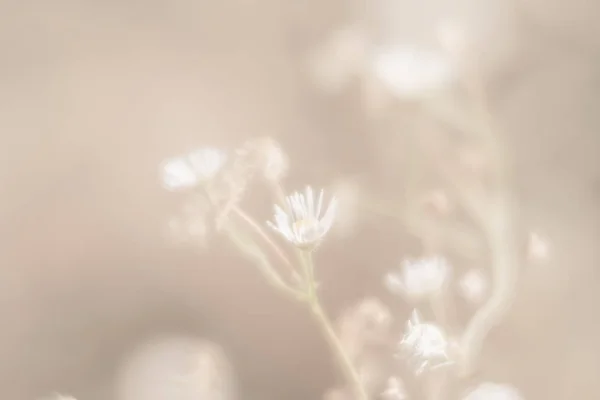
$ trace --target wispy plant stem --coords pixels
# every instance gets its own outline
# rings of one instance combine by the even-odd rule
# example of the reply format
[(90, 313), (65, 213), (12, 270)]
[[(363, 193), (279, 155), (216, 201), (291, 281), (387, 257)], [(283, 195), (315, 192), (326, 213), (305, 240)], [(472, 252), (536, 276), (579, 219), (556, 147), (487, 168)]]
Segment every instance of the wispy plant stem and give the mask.
[(283, 262), (283, 263), (293, 271), (295, 270), (294, 266), (278, 245), (271, 239), (254, 219), (247, 214), (238, 206), (234, 206), (233, 210), (235, 214), (239, 216), (258, 236), (260, 236)]
[(308, 301), (311, 312), (324, 336), (334, 353), (339, 365), (356, 396), (356, 400), (368, 400), (369, 397), (365, 389), (359, 374), (351, 359), (339, 338), (335, 330), (331, 321), (322, 307), (320, 303), (316, 289), (316, 283), (314, 279), (314, 267), (310, 250), (305, 252), (302, 258), (304, 269), (309, 286), (309, 294)]
[(287, 296), (297, 300), (302, 300), (306, 298), (305, 294), (297, 290), (285, 283), (274, 269), (266, 256), (262, 251), (258, 245), (254, 243), (251, 239), (247, 238), (234, 227), (229, 224), (224, 228), (228, 237), (232, 242), (241, 252), (244, 256), (254, 263), (265, 278), (269, 284)]

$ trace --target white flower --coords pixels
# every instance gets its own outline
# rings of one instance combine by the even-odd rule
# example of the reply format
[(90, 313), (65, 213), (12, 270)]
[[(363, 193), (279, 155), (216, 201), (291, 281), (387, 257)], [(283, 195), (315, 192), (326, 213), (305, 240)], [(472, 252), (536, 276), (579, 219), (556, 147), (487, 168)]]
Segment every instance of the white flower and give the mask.
[(262, 154), (263, 160), (262, 168), (264, 177), (268, 180), (274, 182), (278, 182), (284, 177), (287, 172), (289, 164), (289, 161), (287, 156), (281, 148), (276, 142), (270, 139), (266, 139), (262, 144), (261, 142), (260, 150)]
[(304, 194), (296, 192), (286, 198), (288, 212), (278, 205), (275, 205), (274, 223), (270, 221), (266, 222), (270, 227), (279, 233), (286, 239), (293, 244), (301, 248), (311, 248), (317, 245), (331, 228), (336, 214), (337, 200), (333, 197), (323, 213), (323, 198), (324, 192), (321, 190), (316, 200), (312, 189), (309, 185)]
[(419, 96), (442, 88), (448, 84), (454, 79), (456, 71), (449, 59), (443, 52), (430, 51), (421, 48), (409, 46), (392, 46), (379, 49), (372, 61), (372, 73), (387, 86), (391, 93), (402, 98)]
[(395, 377), (389, 377), (386, 383), (386, 386), (384, 390), (381, 394), (381, 397), (386, 400), (403, 400), (407, 398), (406, 390), (403, 382), (399, 378)]
[(194, 243), (204, 245), (209, 232), (209, 223), (208, 218), (210, 210), (210, 206), (205, 198), (198, 196), (193, 196), (190, 200), (182, 209), (180, 214), (170, 218), (168, 222), (168, 235), (170, 240), (177, 244), (189, 244)]
[(215, 148), (203, 148), (194, 151), (186, 155), (166, 160), (161, 167), (161, 175), (164, 186), (169, 190), (173, 190), (189, 188), (201, 183), (208, 181), (216, 176), (226, 162), (227, 158), (226, 154), (220, 150)]
[(488, 282), (481, 270), (476, 269), (472, 269), (465, 273), (460, 280), (459, 284), (461, 295), (467, 300), (474, 303), (480, 302), (484, 297), (488, 289)]
[(427, 369), (435, 369), (447, 365), (451, 363), (448, 353), (449, 343), (445, 334), (440, 327), (434, 324), (421, 322), (421, 318), (417, 310), (413, 310), (411, 318), (407, 323), (406, 330), (399, 344), (400, 349), (402, 353), (408, 356), (409, 362), (415, 366), (417, 375)]
[(124, 359), (116, 377), (116, 400), (207, 400), (231, 400), (237, 398), (234, 371), (223, 349), (216, 344), (199, 338), (189, 337), (164, 336), (155, 338), (143, 343)]
[(417, 300), (425, 298), (435, 294), (442, 289), (450, 272), (450, 266), (444, 258), (440, 257), (429, 257), (415, 260), (407, 260), (403, 261), (399, 272), (389, 273), (385, 279), (385, 284), (390, 291), (396, 294), (404, 295), (410, 299)]
[(515, 388), (509, 385), (492, 383), (490, 382), (486, 382), (481, 384), (474, 389), (470, 390), (463, 398), (463, 400), (522, 400), (523, 398), (519, 391)]

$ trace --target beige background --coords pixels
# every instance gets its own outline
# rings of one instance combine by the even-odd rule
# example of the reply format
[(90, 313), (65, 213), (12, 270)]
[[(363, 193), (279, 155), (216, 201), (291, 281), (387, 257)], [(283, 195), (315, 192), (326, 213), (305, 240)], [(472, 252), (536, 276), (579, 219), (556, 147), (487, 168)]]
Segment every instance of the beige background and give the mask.
[[(247, 399), (314, 399), (334, 381), (326, 349), (303, 311), (281, 300), (267, 288), (253, 270), (220, 243), (207, 255), (190, 248), (170, 248), (164, 237), (165, 220), (178, 209), (182, 198), (164, 192), (157, 179), (157, 165), (164, 159), (203, 144), (234, 146), (251, 136), (272, 134), (290, 151), (293, 167), (290, 185), (330, 183), (341, 175), (364, 172), (390, 191), (392, 181), (382, 178), (395, 168), (394, 157), (380, 158), (386, 141), (372, 134), (378, 124), (366, 118), (358, 85), (350, 84), (338, 95), (323, 94), (306, 71), (306, 56), (336, 27), (380, 3), (353, 7), (340, 1), (279, 2), (272, 0), (33, 1), (1, 0), (0, 5), (0, 299), (0, 398), (26, 400), (55, 390), (74, 394), (81, 400), (111, 399), (111, 385), (120, 356), (143, 337), (165, 331), (194, 333), (217, 340), (231, 356)], [(600, 8), (594, 1), (523, 0), (487, 45), (492, 50), (505, 32), (514, 53), (489, 69), (494, 106), (517, 154), (519, 184), (524, 204), (523, 223), (545, 232), (552, 246), (551, 261), (524, 274), (516, 304), (504, 327), (491, 336), (484, 358), (482, 375), (520, 386), (529, 399), (592, 399), (600, 397), (599, 366), (598, 273), (600, 217), (600, 32), (596, 26)], [(372, 219), (352, 238), (353, 252), (347, 253), (348, 242), (332, 240), (320, 253), (322, 279), (328, 289), (325, 301), (333, 314), (362, 295), (380, 292), (381, 277), (413, 243), (387, 220)], [(270, 207), (259, 192), (248, 199), (250, 207), (265, 218)]]

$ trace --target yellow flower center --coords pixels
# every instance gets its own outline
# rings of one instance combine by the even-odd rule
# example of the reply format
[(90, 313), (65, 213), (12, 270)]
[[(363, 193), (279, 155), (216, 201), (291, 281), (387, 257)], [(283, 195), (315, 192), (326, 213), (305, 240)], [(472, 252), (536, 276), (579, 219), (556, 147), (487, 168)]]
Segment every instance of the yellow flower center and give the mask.
[(293, 224), (293, 228), (298, 231), (300, 231), (304, 230), (304, 231), (316, 228), (318, 225), (318, 220), (317, 220), (313, 218), (310, 218), (306, 219), (302, 219), (296, 220)]

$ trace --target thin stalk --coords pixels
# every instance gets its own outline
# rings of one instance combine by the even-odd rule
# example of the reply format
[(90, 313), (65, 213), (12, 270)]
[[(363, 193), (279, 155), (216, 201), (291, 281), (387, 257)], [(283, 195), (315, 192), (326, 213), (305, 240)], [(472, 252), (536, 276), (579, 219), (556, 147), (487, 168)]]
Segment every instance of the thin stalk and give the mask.
[(345, 375), (354, 390), (358, 400), (368, 400), (369, 398), (365, 390), (360, 377), (347, 353), (332, 326), (331, 322), (320, 305), (319, 301), (317, 300), (311, 302), (311, 310), (314, 317), (334, 352)]
[(347, 352), (334, 329), (331, 321), (322, 307), (318, 298), (316, 291), (314, 277), (314, 268), (312, 258), (310, 252), (306, 251), (304, 257), (302, 257), (304, 270), (309, 287), (309, 302), (311, 312), (328, 343), (332, 349), (345, 376), (356, 395), (358, 400), (369, 400), (369, 397), (365, 389), (359, 374)]
[(265, 232), (254, 220), (254, 219), (247, 214), (238, 206), (234, 206), (233, 211), (258, 235), (262, 238), (282, 261), (293, 271), (295, 271), (294, 266), (281, 249)]
[(297, 300), (303, 300), (307, 297), (305, 294), (291, 287), (285, 283), (273, 268), (267, 257), (260, 249), (260, 247), (250, 240), (244, 237), (234, 228), (230, 226), (226, 226), (225, 231), (228, 237), (244, 256), (253, 262), (258, 268), (271, 286), (275, 288), (287, 296)]
[[(468, 187), (446, 172), (445, 177), (464, 207), (485, 234), (491, 253), (492, 292), (489, 298), (475, 313), (467, 325), (459, 343), (460, 359), (460, 376), (465, 377), (472, 374), (477, 356), (490, 329), (501, 321), (513, 300), (518, 272), (518, 249), (515, 242), (515, 228), (514, 224), (515, 202), (510, 186), (511, 164), (506, 146), (499, 135), (480, 80), (477, 76), (465, 77), (465, 88), (472, 103), (475, 123), (461, 126), (462, 120), (458, 117), (453, 119), (454, 127), (463, 128), (487, 147), (487, 151), (495, 162), (497, 187), (486, 196), (481, 187), (476, 189)], [(439, 109), (430, 110), (440, 116)]]

